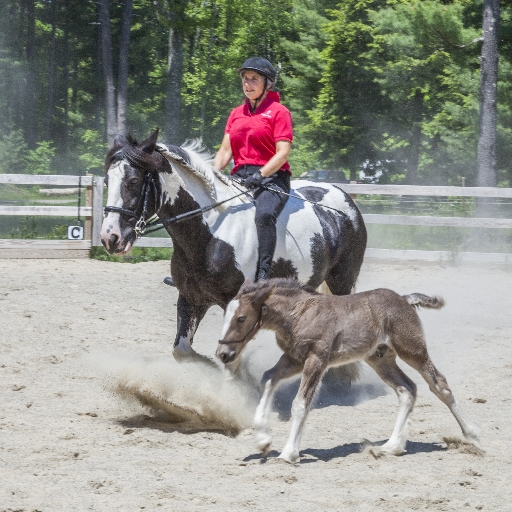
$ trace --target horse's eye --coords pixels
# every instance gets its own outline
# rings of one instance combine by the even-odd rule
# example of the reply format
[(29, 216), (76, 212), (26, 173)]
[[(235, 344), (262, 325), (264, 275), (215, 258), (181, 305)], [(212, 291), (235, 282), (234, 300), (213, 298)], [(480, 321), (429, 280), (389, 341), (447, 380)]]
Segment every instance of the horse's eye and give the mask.
[(139, 179), (137, 178), (133, 178), (129, 180), (129, 185), (131, 186), (135, 186), (139, 183)]
[(246, 319), (246, 317), (245, 316), (241, 316), (239, 317), (238, 318), (238, 322), (243, 323)]

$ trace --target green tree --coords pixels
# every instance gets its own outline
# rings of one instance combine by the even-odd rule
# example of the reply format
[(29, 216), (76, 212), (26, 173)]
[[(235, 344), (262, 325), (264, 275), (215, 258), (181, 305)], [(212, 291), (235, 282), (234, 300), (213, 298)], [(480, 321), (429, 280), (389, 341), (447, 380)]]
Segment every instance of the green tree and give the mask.
[[(406, 2), (372, 12), (370, 17), (373, 27), (373, 41), (366, 56), (382, 95), (388, 100), (388, 107), (381, 115), (388, 125), (379, 144), (384, 151), (387, 159), (398, 163), (397, 170), (405, 175), (405, 183), (449, 183), (458, 177), (452, 170), (449, 175), (438, 172), (440, 164), (446, 170), (454, 161), (447, 144), (454, 129), (464, 134), (466, 138), (474, 127), (474, 71), (479, 33), (473, 29), (463, 27), (464, 1), (444, 5), (436, 1), (427, 0), (420, 2)], [(474, 161), (474, 152), (466, 151), (466, 156), (460, 164), (465, 167)], [(457, 151), (458, 158), (464, 155)]]

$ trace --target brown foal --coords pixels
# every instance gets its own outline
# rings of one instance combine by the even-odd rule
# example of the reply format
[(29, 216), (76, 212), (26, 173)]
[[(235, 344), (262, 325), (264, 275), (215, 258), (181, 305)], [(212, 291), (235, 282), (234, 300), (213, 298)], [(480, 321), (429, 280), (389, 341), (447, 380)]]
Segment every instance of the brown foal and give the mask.
[(298, 460), (301, 433), (316, 389), (327, 367), (364, 360), (397, 394), (400, 407), (394, 429), (388, 441), (380, 447), (374, 447), (374, 451), (398, 455), (405, 452), (406, 438), (405, 428), (416, 398), (416, 386), (395, 362), (397, 356), (421, 374), (434, 394), (448, 407), (459, 424), (466, 439), (478, 446), (479, 440), (479, 428), (467, 419), (453, 395), (444, 376), (436, 369), (429, 356), (420, 321), (414, 307), (441, 308), (444, 304), (442, 299), (417, 293), (401, 296), (388, 289), (379, 289), (343, 296), (323, 295), (293, 280), (273, 279), (256, 283), (246, 281), (236, 296), (228, 305), (216, 354), (225, 364), (234, 361), (249, 341), (262, 329), (275, 331), (277, 342), (283, 353), (277, 364), (262, 375), (263, 393), (256, 410), (254, 421), (258, 448), (265, 454), (269, 451), (272, 439), (269, 433), (269, 422), (273, 395), (279, 383), (302, 372), (300, 387), (292, 405), (292, 424), (289, 438), (279, 458), (292, 463)]

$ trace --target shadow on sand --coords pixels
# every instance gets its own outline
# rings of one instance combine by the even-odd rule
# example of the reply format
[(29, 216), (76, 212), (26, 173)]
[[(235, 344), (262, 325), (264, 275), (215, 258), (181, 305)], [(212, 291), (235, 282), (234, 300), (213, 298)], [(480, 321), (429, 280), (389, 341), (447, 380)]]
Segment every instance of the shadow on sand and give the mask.
[[(388, 394), (389, 390), (380, 383), (363, 383), (361, 382), (352, 384), (348, 382), (331, 381), (324, 379), (321, 386), (314, 399), (312, 406), (313, 410), (334, 405), (341, 406), (353, 406), (364, 401), (374, 399)], [(286, 421), (290, 418), (292, 402), (296, 395), (300, 384), (300, 379), (296, 379), (282, 384), (276, 392), (274, 399), (274, 408), (279, 414), (281, 420)]]
[[(336, 459), (344, 458), (350, 455), (362, 453), (368, 445), (367, 441), (360, 443), (352, 443), (341, 445), (327, 449), (318, 449), (310, 448), (299, 451), (301, 458), (300, 463), (303, 464), (315, 463), (320, 461), (327, 462)], [(407, 452), (403, 456), (408, 456), (420, 453), (428, 453), (442, 451), (447, 451), (446, 447), (439, 443), (432, 443), (414, 442), (408, 441), (406, 446)], [(275, 450), (271, 450), (265, 457), (260, 454), (252, 454), (243, 459), (246, 462), (258, 460), (263, 464), (279, 456), (279, 452)], [(384, 444), (387, 440), (371, 443), (371, 445), (376, 446)]]

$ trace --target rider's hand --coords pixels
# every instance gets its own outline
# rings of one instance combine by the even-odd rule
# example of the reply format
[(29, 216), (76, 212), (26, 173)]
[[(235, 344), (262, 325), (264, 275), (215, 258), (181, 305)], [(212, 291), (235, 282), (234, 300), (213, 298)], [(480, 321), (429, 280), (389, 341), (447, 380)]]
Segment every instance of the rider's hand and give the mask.
[(262, 183), (264, 179), (263, 175), (258, 171), (253, 174), (245, 179), (244, 184), (246, 188), (250, 190), (258, 188)]

